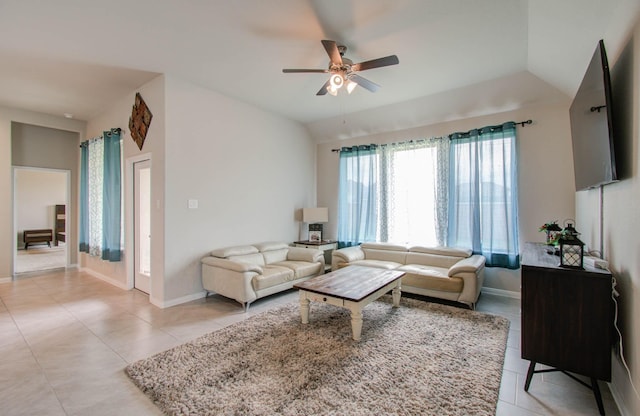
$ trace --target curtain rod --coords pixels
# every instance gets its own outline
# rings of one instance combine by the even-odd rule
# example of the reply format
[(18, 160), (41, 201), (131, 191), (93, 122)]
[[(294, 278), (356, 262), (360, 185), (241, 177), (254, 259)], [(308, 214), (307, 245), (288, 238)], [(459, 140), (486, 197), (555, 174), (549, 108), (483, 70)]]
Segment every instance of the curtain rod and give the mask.
[[(106, 132), (107, 134), (111, 134), (115, 132), (120, 134), (124, 134), (127, 132), (123, 129), (118, 127), (117, 128), (113, 128)], [(88, 139), (81, 143), (81, 145), (78, 147), (82, 147), (82, 144), (88, 142), (90, 140), (94, 139), (103, 138), (103, 136), (98, 136)]]
[[(531, 124), (534, 122), (530, 119), (518, 122), (514, 122), (514, 124), (518, 125), (522, 125), (520, 126), (523, 127), (526, 125)], [(454, 135), (452, 134), (468, 134), (473, 130), (471, 130), (465, 133), (460, 132), (451, 134), (445, 137), (447, 137), (452, 138), (450, 137)], [(415, 140), (410, 140), (408, 141), (398, 142), (398, 144), (410, 143), (414, 141)], [(338, 152), (338, 153), (342, 150), (339, 148), (337, 149), (331, 149), (332, 152)], [(423, 141), (426, 139), (417, 139), (417, 142)], [(381, 145), (385, 145), (387, 144), (383, 144)]]

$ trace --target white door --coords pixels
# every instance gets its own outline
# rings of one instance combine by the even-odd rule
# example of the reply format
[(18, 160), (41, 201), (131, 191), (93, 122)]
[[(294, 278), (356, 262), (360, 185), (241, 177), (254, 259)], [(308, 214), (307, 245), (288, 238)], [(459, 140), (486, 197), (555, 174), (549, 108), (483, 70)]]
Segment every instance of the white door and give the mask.
[(150, 259), (151, 253), (150, 214), (150, 203), (151, 199), (150, 184), (151, 165), (149, 160), (146, 160), (134, 163), (134, 249), (135, 253), (134, 260), (134, 288), (149, 294), (151, 287), (151, 263)]

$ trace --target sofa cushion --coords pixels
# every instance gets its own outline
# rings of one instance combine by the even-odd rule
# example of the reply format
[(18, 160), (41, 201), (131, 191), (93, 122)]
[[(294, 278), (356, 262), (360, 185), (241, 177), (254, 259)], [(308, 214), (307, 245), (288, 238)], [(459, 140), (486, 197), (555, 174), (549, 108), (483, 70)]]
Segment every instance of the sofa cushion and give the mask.
[(431, 247), (417, 246), (413, 246), (409, 248), (409, 252), (416, 252), (430, 254), (448, 256), (452, 256), (456, 257), (465, 258), (471, 256), (472, 252), (470, 249), (464, 249), (448, 247), (440, 246)]
[(364, 253), (365, 260), (377, 260), (386, 261), (404, 264), (406, 259), (407, 247), (401, 245), (397, 245), (386, 243), (362, 243), (361, 248)]
[(287, 253), (287, 260), (295, 261), (314, 262), (324, 262), (324, 252), (321, 250), (308, 248), (296, 247), (290, 247)]
[(260, 290), (293, 280), (294, 280), (294, 271), (291, 269), (286, 267), (273, 265), (265, 265), (263, 268), (263, 273), (253, 278), (252, 283), (255, 291)]
[(255, 246), (263, 255), (265, 264), (272, 264), (278, 262), (283, 261), (287, 259), (287, 254), (289, 247), (286, 243), (280, 242), (264, 242), (262, 243), (255, 244)]
[(312, 263), (304, 261), (293, 261), (289, 260), (270, 264), (273, 266), (280, 266), (285, 267), (292, 270), (294, 274), (293, 276), (293, 280), (305, 277), (316, 275), (321, 273), (323, 266), (322, 264), (318, 262)]
[(268, 251), (264, 251), (261, 253), (263, 256), (266, 264), (274, 264), (282, 261), (286, 261), (287, 259), (288, 247), (283, 249), (274, 250)]
[(385, 250), (390, 251), (398, 251), (405, 252), (407, 251), (407, 247), (403, 245), (400, 245), (389, 243), (363, 242), (361, 245), (362, 250), (363, 249)]
[(348, 263), (351, 265), (354, 265), (379, 268), (392, 270), (401, 266), (403, 264), (390, 261), (378, 260), (368, 259), (363, 260), (359, 260)]
[(449, 268), (461, 260), (459, 257), (447, 256), (431, 254), (416, 252), (407, 253), (405, 264), (413, 264), (429, 266), (434, 266), (440, 268)]
[(254, 253), (256, 254), (235, 255), (227, 257), (228, 260), (245, 263), (253, 264), (263, 266), (265, 263), (263, 255), (259, 253)]
[(287, 243), (276, 241), (269, 241), (267, 242), (263, 242), (255, 244), (254, 245), (260, 252), (271, 251), (276, 250), (285, 249), (289, 247)]
[(402, 278), (402, 285), (435, 290), (458, 293), (462, 291), (464, 283), (461, 277), (448, 277), (448, 269), (422, 265), (411, 264), (399, 267), (398, 269), (407, 272)]
[(222, 258), (227, 258), (231, 256), (238, 256), (257, 253), (259, 252), (258, 248), (250, 245), (245, 245), (241, 246), (235, 246), (217, 249), (212, 251), (211, 254), (212, 256)]

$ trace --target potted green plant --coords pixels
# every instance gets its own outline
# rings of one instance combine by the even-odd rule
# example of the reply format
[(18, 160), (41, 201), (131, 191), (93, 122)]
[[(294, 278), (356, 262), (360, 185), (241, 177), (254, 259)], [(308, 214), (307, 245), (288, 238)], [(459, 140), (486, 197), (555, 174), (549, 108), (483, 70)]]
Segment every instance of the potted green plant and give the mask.
[(543, 224), (539, 229), (540, 232), (546, 232), (546, 244), (551, 245), (557, 245), (562, 230), (558, 224), (556, 219), (554, 221)]

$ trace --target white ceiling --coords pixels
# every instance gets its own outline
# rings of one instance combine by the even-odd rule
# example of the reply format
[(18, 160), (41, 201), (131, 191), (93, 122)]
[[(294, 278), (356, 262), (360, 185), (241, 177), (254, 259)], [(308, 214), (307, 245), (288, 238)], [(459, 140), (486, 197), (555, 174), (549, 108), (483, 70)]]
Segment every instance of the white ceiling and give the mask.
[[(638, 0), (257, 0), (60, 0), (43, 2), (36, 0), (0, 0), (0, 105), (62, 116), (66, 112), (81, 120), (88, 120), (160, 73), (184, 79), (317, 128), (323, 120), (385, 109), (385, 115), (410, 117), (416, 102), (426, 105), (435, 121), (453, 113), (482, 113), (485, 101), (472, 94), (496, 91), (504, 95), (491, 100), (513, 104), (573, 97), (599, 39), (605, 39), (610, 61), (616, 57), (640, 11)], [(326, 74), (282, 74), (282, 68), (326, 68), (329, 60), (319, 40), (328, 38), (348, 47), (346, 55), (355, 62), (396, 54), (401, 64), (359, 73), (383, 87), (375, 94), (358, 87), (351, 96), (315, 96), (327, 78)], [(478, 108), (462, 108), (473, 102)], [(485, 110), (496, 112), (495, 105)]]

